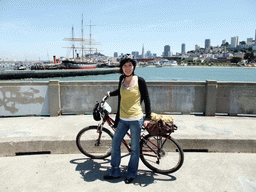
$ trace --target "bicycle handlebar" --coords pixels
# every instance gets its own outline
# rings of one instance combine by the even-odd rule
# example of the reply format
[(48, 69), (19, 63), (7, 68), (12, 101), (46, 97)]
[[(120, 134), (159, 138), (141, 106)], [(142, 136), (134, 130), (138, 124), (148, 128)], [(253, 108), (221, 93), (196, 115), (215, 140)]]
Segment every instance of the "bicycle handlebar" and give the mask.
[(108, 98), (107, 94), (106, 96), (103, 97), (102, 102), (105, 102)]
[(108, 96), (104, 96), (102, 99), (101, 103), (100, 101), (100, 105), (102, 108), (108, 98)]

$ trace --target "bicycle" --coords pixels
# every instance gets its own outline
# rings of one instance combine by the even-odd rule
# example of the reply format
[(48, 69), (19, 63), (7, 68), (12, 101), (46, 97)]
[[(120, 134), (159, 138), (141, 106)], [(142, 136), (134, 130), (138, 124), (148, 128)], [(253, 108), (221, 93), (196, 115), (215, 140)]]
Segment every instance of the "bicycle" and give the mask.
[[(142, 129), (144, 133), (141, 134), (140, 145), (141, 151), (140, 158), (145, 165), (154, 172), (162, 174), (167, 174), (172, 173), (176, 171), (182, 166), (184, 159), (184, 155), (183, 150), (178, 141), (171, 137), (170, 133), (166, 135), (162, 136), (153, 136), (145, 133), (145, 128), (143, 127)], [(109, 115), (110, 111), (105, 108), (110, 106), (106, 103), (107, 97), (106, 95), (99, 104), (99, 102), (97, 102), (98, 109), (100, 117), (100, 123), (97, 125), (89, 126), (82, 129), (77, 135), (76, 140), (76, 144), (79, 150), (85, 155), (93, 159), (105, 159), (111, 155), (111, 145), (113, 134), (110, 130), (115, 131), (114, 125), (114, 121)], [(124, 138), (122, 142), (129, 152), (131, 151), (130, 145)], [(110, 128), (103, 127), (106, 121)], [(127, 132), (127, 135), (130, 139), (130, 134), (131, 133)]]

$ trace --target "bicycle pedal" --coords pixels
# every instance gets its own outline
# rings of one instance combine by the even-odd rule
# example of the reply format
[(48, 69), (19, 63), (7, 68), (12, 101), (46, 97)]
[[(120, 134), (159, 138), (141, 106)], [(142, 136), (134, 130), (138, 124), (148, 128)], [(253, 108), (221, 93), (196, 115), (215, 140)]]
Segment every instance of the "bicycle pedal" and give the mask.
[(95, 146), (99, 146), (99, 142), (97, 141), (95, 141)]

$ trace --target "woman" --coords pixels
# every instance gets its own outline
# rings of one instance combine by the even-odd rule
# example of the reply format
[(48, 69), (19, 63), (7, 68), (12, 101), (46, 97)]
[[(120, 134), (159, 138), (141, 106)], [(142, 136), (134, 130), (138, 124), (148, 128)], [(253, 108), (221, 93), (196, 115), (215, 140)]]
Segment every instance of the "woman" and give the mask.
[[(131, 135), (131, 154), (128, 166), (127, 177), (126, 175), (125, 183), (131, 183), (137, 175), (140, 153), (140, 146), (139, 144), (142, 125), (146, 127), (151, 117), (151, 113), (150, 102), (147, 87), (145, 81), (142, 77), (137, 76), (133, 73), (136, 67), (136, 62), (132, 55), (126, 54), (121, 58), (120, 65), (120, 71), (122, 74), (119, 79), (119, 84), (118, 89), (112, 92), (107, 93), (108, 96), (118, 96), (118, 108), (115, 122), (114, 127), (117, 128), (112, 141), (111, 164), (111, 169), (109, 173), (103, 177), (106, 179), (112, 179), (121, 177), (121, 172), (119, 167), (121, 160), (121, 151), (120, 147), (123, 139), (128, 130), (130, 129)], [(141, 104), (144, 100), (146, 116), (144, 120), (143, 116), (142, 108)]]

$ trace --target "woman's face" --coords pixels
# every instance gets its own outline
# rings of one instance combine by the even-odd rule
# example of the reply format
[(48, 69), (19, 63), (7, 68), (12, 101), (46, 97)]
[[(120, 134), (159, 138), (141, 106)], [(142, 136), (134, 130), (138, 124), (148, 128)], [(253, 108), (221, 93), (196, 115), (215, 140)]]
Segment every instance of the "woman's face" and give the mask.
[(129, 61), (125, 63), (122, 67), (122, 69), (125, 75), (128, 76), (132, 75), (133, 71), (134, 71), (134, 67), (131, 61)]

